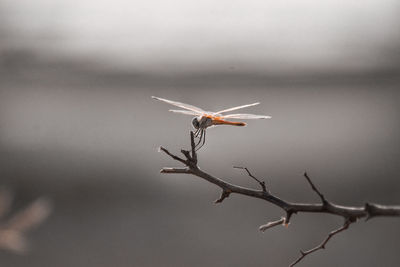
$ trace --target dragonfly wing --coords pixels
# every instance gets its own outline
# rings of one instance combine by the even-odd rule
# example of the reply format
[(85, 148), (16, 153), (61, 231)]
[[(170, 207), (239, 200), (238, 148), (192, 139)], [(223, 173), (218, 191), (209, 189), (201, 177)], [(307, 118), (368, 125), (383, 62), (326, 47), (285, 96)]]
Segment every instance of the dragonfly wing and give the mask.
[(270, 116), (259, 115), (249, 114), (230, 114), (228, 115), (222, 116), (222, 118), (227, 119), (269, 119), (272, 117)]
[(227, 109), (216, 112), (218, 114), (232, 111), (248, 107), (253, 106), (260, 104), (259, 102), (256, 103), (248, 104), (235, 107), (234, 107)]
[(200, 108), (196, 107), (195, 106), (183, 103), (169, 100), (153, 96), (152, 97), (152, 98), (157, 100), (162, 101), (175, 106), (188, 110), (193, 111), (199, 113), (204, 113), (205, 111)]
[(168, 110), (175, 113), (185, 114), (186, 115), (191, 115), (198, 116), (202, 114), (203, 114), (203, 113), (187, 110)]

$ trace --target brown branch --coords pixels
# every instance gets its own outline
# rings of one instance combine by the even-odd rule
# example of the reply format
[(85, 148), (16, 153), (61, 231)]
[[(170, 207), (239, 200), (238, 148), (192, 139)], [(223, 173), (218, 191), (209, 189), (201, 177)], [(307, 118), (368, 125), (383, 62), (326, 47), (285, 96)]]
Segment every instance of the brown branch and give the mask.
[(222, 202), (225, 198), (229, 197), (229, 196), (231, 192), (228, 190), (223, 190), (219, 199), (215, 200), (214, 204), (215, 202), (215, 204), (222, 203)]
[(171, 157), (175, 160), (179, 161), (184, 164), (186, 165), (187, 163), (188, 162), (179, 157), (172, 154), (166, 149), (162, 147), (160, 147), (159, 150), (162, 151)]
[(267, 191), (265, 181), (261, 181), (257, 178), (251, 174), (251, 173), (247, 167), (243, 167), (235, 166), (232, 168), (243, 169), (244, 169), (250, 177), (254, 179), (255, 181), (259, 183), (261, 187), (264, 192)]
[(363, 206), (346, 206), (338, 205), (327, 200), (324, 196), (316, 187), (306, 173), (304, 175), (311, 187), (318, 195), (321, 199), (323, 203), (295, 203), (284, 200), (277, 196), (266, 190), (265, 183), (252, 176), (248, 169), (243, 167), (238, 167), (246, 170), (250, 177), (256, 180), (261, 186), (263, 190), (257, 190), (235, 185), (213, 176), (201, 170), (197, 164), (197, 154), (195, 150), (195, 145), (193, 131), (190, 135), (191, 141), (191, 153), (185, 150), (181, 150), (182, 154), (185, 156), (186, 160), (172, 154), (166, 149), (162, 147), (160, 149), (172, 158), (184, 164), (185, 168), (163, 168), (160, 173), (170, 173), (191, 174), (207, 181), (221, 188), (222, 192), (220, 198), (215, 201), (215, 203), (220, 203), (232, 193), (244, 195), (250, 197), (261, 199), (271, 203), (279, 207), (285, 211), (286, 216), (279, 220), (267, 224), (260, 227), (260, 231), (264, 231), (272, 227), (282, 224), (287, 226), (292, 215), (300, 212), (307, 213), (320, 213), (331, 214), (343, 217), (346, 223), (340, 228), (330, 233), (326, 239), (318, 246), (305, 252), (290, 266), (292, 266), (301, 261), (305, 256), (325, 247), (326, 243), (336, 234), (348, 229), (349, 225), (361, 218), (370, 219), (379, 216), (393, 216), (400, 217), (400, 206), (387, 206), (367, 203)]
[(197, 160), (196, 145), (194, 139), (194, 135), (193, 131), (190, 131), (190, 135), (191, 145), (192, 154), (191, 156), (194, 163), (195, 164), (197, 164)]
[(323, 194), (318, 190), (309, 177), (307, 173), (308, 172), (304, 172), (304, 176), (312, 188), (318, 195), (321, 199), (322, 203), (325, 204), (327, 202)]
[[(26, 233), (43, 222), (49, 215), (52, 208), (51, 202), (47, 199), (43, 198), (39, 198), (23, 209), (15, 213), (10, 216), (6, 216), (4, 220), (0, 221), (0, 249), (8, 250), (17, 253), (24, 253), (28, 248), (28, 241), (26, 237)], [(0, 190), (0, 202), (4, 201), (8, 201), (8, 203), (4, 203), (8, 207), (2, 207), (1, 217), (11, 209), (11, 196), (9, 192), (5, 190)]]
[(260, 231), (264, 232), (268, 229), (279, 225), (285, 225), (286, 218), (284, 217), (281, 218), (281, 219), (274, 221), (268, 223), (264, 225), (261, 225), (259, 228)]
[(161, 169), (160, 173), (185, 173), (187, 174), (191, 172), (186, 168), (164, 168), (162, 169)]
[(329, 233), (325, 240), (319, 245), (309, 250), (305, 251), (300, 250), (301, 256), (292, 263), (291, 262), (290, 267), (292, 267), (296, 265), (298, 263), (304, 258), (308, 255), (316, 251), (321, 249), (325, 249), (325, 246), (332, 237), (337, 234), (345, 230), (347, 230), (352, 222), (348, 220), (346, 220), (343, 226)]

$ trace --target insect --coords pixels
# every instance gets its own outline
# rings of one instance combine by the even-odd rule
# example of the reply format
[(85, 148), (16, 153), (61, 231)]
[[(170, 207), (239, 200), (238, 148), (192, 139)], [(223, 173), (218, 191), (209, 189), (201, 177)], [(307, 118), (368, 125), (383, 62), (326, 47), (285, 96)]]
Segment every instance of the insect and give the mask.
[(192, 126), (196, 129), (195, 133), (195, 137), (199, 137), (199, 141), (196, 145), (196, 150), (198, 150), (205, 144), (206, 136), (206, 130), (207, 128), (219, 125), (246, 126), (246, 123), (242, 122), (234, 122), (225, 119), (267, 119), (271, 118), (270, 116), (247, 114), (233, 114), (223, 115), (223, 113), (229, 112), (240, 109), (257, 105), (260, 103), (255, 103), (243, 105), (226, 109), (216, 112), (209, 112), (195, 106), (183, 103), (152, 96), (153, 99), (159, 100), (178, 107), (184, 110), (169, 110), (169, 111), (186, 115), (191, 115), (195, 116), (192, 121)]

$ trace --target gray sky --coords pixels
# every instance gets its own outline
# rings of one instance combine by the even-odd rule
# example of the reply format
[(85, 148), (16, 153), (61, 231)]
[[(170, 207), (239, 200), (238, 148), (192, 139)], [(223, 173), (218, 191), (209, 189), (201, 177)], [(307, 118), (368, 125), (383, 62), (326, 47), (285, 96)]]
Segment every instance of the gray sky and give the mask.
[(231, 66), (247, 71), (259, 68), (270, 71), (299, 71), (332, 69), (351, 70), (366, 70), (373, 69), (393, 60), (391, 51), (397, 48), (400, 39), (399, 26), (399, 2), (395, 0), (373, 1), (254, 1), (200, 1), (120, 1), (72, 1), (62, 0), (52, 1), (42, 0), (21, 2), (8, 0), (1, 0), (0, 5), (3, 10), (3, 19), (12, 35), (9, 40), (13, 47), (26, 45), (50, 55), (91, 58), (118, 67), (134, 67), (138, 69), (163, 71), (167, 68), (205, 70), (211, 68), (210, 64), (225, 68)]

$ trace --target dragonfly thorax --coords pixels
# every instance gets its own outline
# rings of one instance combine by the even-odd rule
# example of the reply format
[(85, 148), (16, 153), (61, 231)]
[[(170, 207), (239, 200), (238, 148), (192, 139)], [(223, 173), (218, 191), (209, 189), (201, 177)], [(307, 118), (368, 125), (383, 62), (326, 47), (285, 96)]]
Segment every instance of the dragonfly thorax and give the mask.
[(200, 120), (199, 121), (199, 126), (201, 129), (205, 129), (213, 125), (213, 119), (207, 116), (202, 116)]
[(203, 117), (197, 117), (193, 118), (192, 123), (195, 129), (205, 129), (213, 125), (213, 120), (210, 118), (206, 116), (201, 116)]

